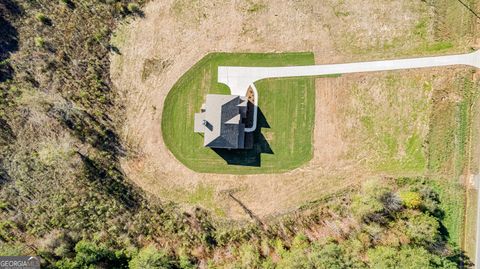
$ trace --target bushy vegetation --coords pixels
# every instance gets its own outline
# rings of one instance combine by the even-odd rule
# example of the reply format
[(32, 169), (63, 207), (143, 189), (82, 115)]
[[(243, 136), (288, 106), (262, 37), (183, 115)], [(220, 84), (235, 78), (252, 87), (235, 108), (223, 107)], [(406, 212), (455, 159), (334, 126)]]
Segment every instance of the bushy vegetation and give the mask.
[(109, 44), (109, 36), (118, 22), (126, 17), (140, 14), (129, 1), (79, 1), (5, 0), (0, 3), (0, 146), (0, 255), (40, 255), (45, 268), (192, 268), (199, 267), (294, 268), (383, 268), (396, 267), (451, 268), (469, 264), (450, 236), (459, 205), (448, 199), (448, 186), (422, 178), (384, 179), (368, 182), (350, 193), (343, 193), (294, 213), (263, 223), (224, 223), (212, 220), (209, 213), (199, 208), (187, 213), (170, 204), (165, 204), (145, 194), (127, 180), (118, 161), (128, 150), (121, 143), (116, 130), (121, 125), (122, 109), (109, 79), (109, 53), (122, 53)]
[[(194, 232), (186, 232), (189, 216), (180, 215), (172, 206), (164, 205), (149, 199), (126, 180), (118, 161), (126, 150), (119, 141), (116, 129), (122, 117), (120, 105), (116, 103), (116, 96), (109, 79), (109, 53), (119, 53), (109, 43), (109, 37), (118, 21), (132, 15), (128, 10), (129, 1), (0, 1), (0, 63), (0, 159), (0, 254), (39, 254), (47, 264), (53, 265), (60, 261), (65, 267), (83, 267), (85, 263), (110, 263), (124, 258), (111, 255), (104, 249), (142, 246), (146, 242), (183, 242), (170, 237), (185, 237), (187, 241), (202, 241)], [(79, 258), (65, 259), (76, 253), (98, 253), (101, 258), (89, 259)], [(104, 238), (115, 238), (116, 242), (106, 243)], [(95, 238), (100, 244), (91, 247)], [(117, 264), (128, 264), (125, 259)]]
[[(37, 252), (50, 262), (53, 268), (85, 268), (93, 266), (104, 268), (195, 268), (202, 264), (215, 268), (456, 268), (460, 266), (468, 266), (470, 262), (460, 249), (450, 243), (448, 231), (443, 223), (449, 213), (444, 210), (438, 194), (434, 189), (439, 187), (434, 181), (423, 178), (409, 178), (389, 179), (385, 178), (368, 181), (361, 186), (356, 195), (346, 194), (342, 197), (330, 199), (324, 203), (270, 222), (262, 227), (251, 224), (238, 227), (213, 224), (206, 213), (200, 210), (195, 212), (195, 219), (201, 220), (194, 225), (201, 229), (188, 231), (192, 237), (197, 233), (202, 238), (194, 239), (181, 238), (183, 245), (175, 248), (168, 247), (153, 240), (149, 243), (133, 244), (125, 237), (120, 237), (124, 242), (101, 233), (87, 239), (70, 232), (56, 230), (43, 239)], [(411, 197), (418, 199), (419, 205), (413, 209), (406, 205)], [(184, 233), (189, 228), (183, 227), (166, 233)]]

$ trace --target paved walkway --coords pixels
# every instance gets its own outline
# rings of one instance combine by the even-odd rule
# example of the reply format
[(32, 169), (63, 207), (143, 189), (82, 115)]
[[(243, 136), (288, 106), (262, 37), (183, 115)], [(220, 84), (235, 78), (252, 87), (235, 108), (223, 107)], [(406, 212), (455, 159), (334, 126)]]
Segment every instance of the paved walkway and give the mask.
[(253, 126), (244, 130), (247, 132), (253, 132), (256, 128), (258, 97), (258, 93), (253, 83), (261, 79), (272, 78), (314, 76), (367, 72), (397, 70), (406, 69), (436, 67), (456, 65), (466, 65), (480, 68), (480, 50), (475, 52), (467, 54), (429, 57), (396, 60), (376, 61), (339, 64), (318, 65), (302, 66), (276, 67), (254, 67), (218, 66), (218, 82), (225, 84), (230, 88), (232, 95), (238, 95), (245, 96), (249, 86), (251, 86), (254, 92), (255, 98), (254, 119)]

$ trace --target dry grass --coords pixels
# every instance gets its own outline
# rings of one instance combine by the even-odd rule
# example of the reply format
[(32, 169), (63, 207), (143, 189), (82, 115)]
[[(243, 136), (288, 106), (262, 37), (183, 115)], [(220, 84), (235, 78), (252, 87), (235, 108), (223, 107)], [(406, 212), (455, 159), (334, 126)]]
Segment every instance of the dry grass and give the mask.
[[(130, 178), (144, 189), (167, 200), (175, 200), (189, 204), (202, 204), (230, 218), (246, 218), (245, 214), (237, 204), (223, 194), (226, 190), (236, 192), (236, 197), (260, 217), (291, 210), (307, 202), (352, 186), (366, 178), (398, 172), (416, 174), (423, 173), (425, 165), (412, 166), (410, 160), (425, 159), (424, 143), (429, 123), (429, 97), (431, 92), (450, 85), (445, 75), (464, 71), (464, 69), (437, 70), (351, 75), (334, 78), (321, 78), (316, 81), (316, 112), (314, 136), (314, 157), (309, 164), (287, 173), (275, 175), (224, 175), (202, 174), (190, 171), (174, 158), (163, 143), (160, 126), (163, 103), (168, 92), (181, 75), (208, 53), (217, 51), (244, 52), (313, 51), (317, 63), (343, 62), (361, 59), (387, 58), (404, 54), (417, 55), (424, 43), (436, 40), (431, 8), (422, 2), (410, 0), (400, 1), (290, 1), (289, 0), (263, 1), (257, 7), (253, 1), (153, 1), (146, 6), (145, 17), (120, 28), (114, 41), (122, 54), (113, 56), (111, 71), (113, 82), (123, 95), (128, 117), (122, 136), (137, 153), (123, 160), (123, 167)], [(395, 143), (388, 139), (382, 142), (372, 137), (365, 116), (376, 120), (373, 131), (394, 136)], [(179, 198), (178, 192), (194, 194), (198, 186), (213, 191), (213, 195), (196, 195), (197, 199)], [(460, 42), (437, 53), (466, 50), (464, 43)], [(423, 21), (426, 31), (426, 35), (416, 32)], [(401, 105), (391, 107), (394, 100), (400, 100)]]

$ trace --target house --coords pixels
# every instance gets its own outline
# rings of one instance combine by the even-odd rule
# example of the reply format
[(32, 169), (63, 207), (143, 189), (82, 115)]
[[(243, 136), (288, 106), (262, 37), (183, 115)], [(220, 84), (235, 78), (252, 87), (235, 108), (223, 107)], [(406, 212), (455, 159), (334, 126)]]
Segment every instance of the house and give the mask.
[(245, 122), (247, 115), (248, 100), (245, 96), (231, 95), (209, 94), (206, 97), (206, 102), (202, 105), (200, 113), (195, 113), (194, 124), (194, 132), (200, 133), (204, 133), (204, 146), (212, 148), (237, 149), (245, 149)]

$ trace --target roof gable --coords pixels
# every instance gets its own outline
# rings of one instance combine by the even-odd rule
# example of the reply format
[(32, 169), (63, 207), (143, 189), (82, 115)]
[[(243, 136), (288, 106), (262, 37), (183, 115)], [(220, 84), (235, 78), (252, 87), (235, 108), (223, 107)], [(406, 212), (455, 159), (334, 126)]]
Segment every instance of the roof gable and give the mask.
[(204, 109), (203, 115), (203, 122), (204, 126), (209, 126), (209, 128), (201, 128), (199, 120), (202, 120), (202, 116), (198, 115), (195, 116), (195, 131), (204, 132), (204, 146), (222, 148), (243, 148), (244, 132), (244, 125), (241, 121), (244, 116), (241, 112), (242, 104), (244, 100), (239, 96), (233, 95), (208, 94), (207, 96), (205, 106), (202, 106)]

